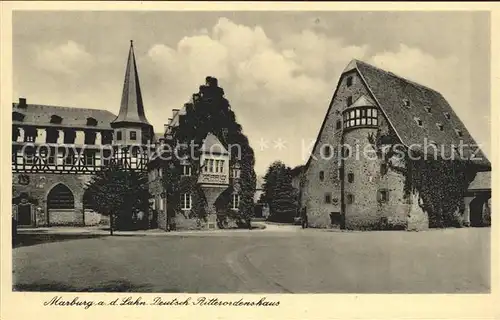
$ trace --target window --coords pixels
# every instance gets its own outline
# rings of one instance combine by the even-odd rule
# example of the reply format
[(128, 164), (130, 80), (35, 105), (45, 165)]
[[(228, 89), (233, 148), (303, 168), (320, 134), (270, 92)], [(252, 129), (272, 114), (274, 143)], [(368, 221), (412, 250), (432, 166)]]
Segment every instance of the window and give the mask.
[(24, 138), (24, 142), (35, 142), (35, 141), (37, 134), (37, 129), (32, 127), (27, 127), (25, 128), (24, 129), (24, 134), (25, 134)]
[(93, 152), (86, 152), (84, 158), (84, 164), (88, 166), (92, 166), (95, 165), (95, 153)]
[(444, 131), (442, 130), (444, 129), (442, 124), (440, 123), (436, 123), (436, 125), (440, 131)]
[(348, 107), (349, 106), (352, 104), (352, 100), (353, 100), (352, 96), (351, 96), (347, 97), (346, 103)]
[(180, 203), (182, 211), (183, 210), (191, 210), (192, 201), (191, 196), (189, 193), (184, 193), (179, 196), (181, 196)]
[(354, 77), (350, 76), (348, 78), (347, 76), (346, 83), (347, 87), (348, 87), (352, 86), (353, 82), (353, 78)]
[(232, 196), (232, 200), (231, 205), (232, 203), (232, 209), (235, 210), (239, 209), (240, 197), (240, 195), (238, 194), (233, 194)]
[(136, 140), (137, 138), (137, 132), (135, 131), (130, 131), (130, 140)]
[(76, 135), (76, 131), (72, 129), (68, 129), (64, 130), (64, 135), (63, 142), (66, 144), (74, 144), (75, 142)]
[(354, 175), (351, 171), (349, 174), (348, 172), (348, 182), (350, 183), (354, 182)]
[(353, 204), (354, 202), (354, 195), (350, 194), (347, 194), (346, 198), (347, 204)]
[(457, 136), (462, 137), (463, 135), (462, 131), (458, 129), (455, 129), (455, 131), (457, 135)]
[(386, 163), (382, 163), (380, 167), (380, 171), (382, 176), (386, 174), (388, 172), (388, 168)]
[(412, 106), (410, 105), (410, 101), (407, 99), (403, 99), (403, 106), (408, 107)]
[(69, 151), (64, 158), (63, 163), (66, 165), (73, 165), (75, 162), (75, 156), (73, 152)]
[(24, 120), (25, 116), (24, 114), (17, 112), (12, 112), (12, 119), (13, 121), (17, 121), (22, 122)]
[(221, 173), (225, 172), (224, 171), (224, 162), (226, 161), (222, 160), (216, 160), (216, 172)]
[(232, 171), (232, 177), (235, 178), (240, 178), (240, 169), (236, 168), (233, 168)]
[(92, 130), (85, 130), (84, 142), (85, 144), (94, 145), (96, 140), (96, 132)]
[(319, 173), (319, 177), (320, 181), (323, 181), (324, 179), (324, 171), (320, 171)]
[(350, 155), (350, 147), (348, 146), (342, 146), (342, 157), (344, 158), (348, 158)]
[(50, 123), (55, 124), (60, 124), (62, 123), (62, 119), (61, 117), (56, 115), (52, 115), (51, 118)]
[(332, 202), (331, 195), (330, 193), (326, 193), (325, 196), (325, 203), (330, 204)]
[(349, 128), (357, 126), (378, 126), (378, 111), (376, 108), (368, 107), (361, 107), (359, 108), (352, 108), (345, 111), (343, 115), (344, 124), (344, 128)]
[(444, 115), (447, 120), (451, 120), (449, 119), (451, 118), (449, 113), (448, 112), (444, 112)]
[(121, 131), (117, 131), (116, 134), (116, 140), (118, 140), (118, 141), (122, 140), (122, 133)]
[(414, 119), (418, 126), (422, 127), (423, 125), (422, 120), (419, 118), (415, 117)]
[(182, 165), (182, 175), (185, 176), (191, 176), (191, 166), (189, 165)]
[(166, 201), (162, 198), (160, 197), (158, 198), (159, 206), (159, 210), (162, 211), (164, 210), (164, 201)]
[(384, 203), (388, 201), (389, 197), (389, 191), (386, 189), (382, 189), (378, 191), (378, 201)]
[(34, 162), (34, 152), (31, 150), (26, 150), (26, 153), (24, 155), (24, 163), (27, 164), (33, 164)]
[(336, 125), (336, 130), (340, 130), (342, 128), (342, 124), (341, 120), (337, 120)]
[(88, 119), (87, 117), (87, 122), (85, 123), (89, 126), (97, 126), (97, 120), (95, 118), (89, 117)]
[(329, 145), (325, 145), (323, 148), (322, 156), (325, 158), (329, 158), (331, 155), (331, 147)]
[(431, 113), (431, 107), (430, 106), (426, 106), (424, 107), (427, 113)]

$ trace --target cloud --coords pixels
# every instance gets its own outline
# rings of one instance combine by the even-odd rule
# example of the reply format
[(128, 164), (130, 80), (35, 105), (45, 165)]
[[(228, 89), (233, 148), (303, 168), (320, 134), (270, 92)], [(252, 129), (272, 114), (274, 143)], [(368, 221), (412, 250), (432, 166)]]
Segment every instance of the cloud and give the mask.
[(94, 65), (94, 58), (87, 52), (83, 46), (73, 41), (70, 40), (65, 43), (54, 47), (38, 47), (35, 53), (34, 62), (35, 67), (45, 71), (58, 74), (78, 76)]
[(155, 75), (150, 88), (162, 103), (162, 107), (152, 111), (156, 120), (155, 126), (160, 127), (170, 115), (171, 108), (178, 108), (189, 99), (208, 75), (217, 77), (253, 146), (257, 149), (261, 138), (271, 141), (282, 139), (288, 140), (288, 149), (280, 152), (272, 148), (262, 151), (256, 150), (256, 169), (262, 173), (273, 160), (280, 158), (293, 166), (305, 161), (302, 156), (302, 140), (307, 145), (309, 140), (316, 137), (341, 72), (352, 58), (361, 59), (441, 91), (447, 97), (452, 97), (450, 103), (468, 97), (460, 78), (456, 78), (459, 61), (455, 56), (437, 58), (417, 48), (402, 45), (395, 51), (372, 53), (368, 45), (346, 45), (342, 39), (328, 36), (319, 28), (306, 29), (297, 33), (285, 33), (277, 39), (271, 39), (262, 27), (237, 24), (226, 18), (221, 18), (212, 28), (186, 36), (174, 46), (158, 43), (152, 46), (143, 61), (147, 71)]

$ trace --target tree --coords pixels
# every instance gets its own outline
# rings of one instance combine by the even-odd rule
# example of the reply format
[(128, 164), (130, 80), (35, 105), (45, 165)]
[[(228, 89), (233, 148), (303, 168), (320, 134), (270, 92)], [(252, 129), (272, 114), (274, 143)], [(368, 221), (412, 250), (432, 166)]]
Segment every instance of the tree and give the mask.
[(298, 206), (297, 191), (292, 185), (292, 178), (291, 169), (281, 162), (277, 161), (270, 165), (264, 179), (265, 180), (264, 187), (263, 200), (269, 205), (270, 213), (270, 220), (281, 222), (293, 222), (293, 219), (296, 214)]
[(129, 170), (125, 170), (121, 167), (116, 165), (111, 165), (96, 173), (91, 180), (86, 186), (86, 195), (89, 202), (93, 209), (102, 214), (110, 217), (110, 234), (113, 235), (114, 228), (123, 229), (131, 227), (133, 220), (133, 213), (137, 210), (147, 211), (150, 196), (148, 188), (148, 179), (146, 173)]

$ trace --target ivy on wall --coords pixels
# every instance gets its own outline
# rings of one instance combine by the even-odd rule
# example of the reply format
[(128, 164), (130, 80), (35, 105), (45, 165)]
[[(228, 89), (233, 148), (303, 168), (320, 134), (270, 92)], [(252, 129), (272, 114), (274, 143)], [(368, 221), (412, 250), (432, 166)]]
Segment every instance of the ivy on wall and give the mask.
[[(178, 150), (178, 156), (188, 159), (192, 172), (190, 177), (181, 176), (180, 161), (176, 155), (171, 155), (171, 161), (164, 161), (164, 167), (163, 184), (165, 188), (171, 217), (180, 210), (180, 193), (192, 193), (192, 209), (189, 216), (205, 219), (207, 214), (205, 209), (207, 204), (203, 191), (197, 183), (198, 177), (202, 170), (200, 160), (202, 143), (208, 133), (213, 133), (225, 146), (238, 146), (230, 149), (230, 167), (238, 163), (240, 167), (240, 176), (238, 180), (240, 200), (237, 218), (249, 224), (253, 213), (253, 200), (255, 192), (256, 177), (254, 169), (255, 160), (253, 151), (246, 136), (243, 134), (241, 125), (236, 121), (235, 115), (231, 108), (229, 101), (225, 98), (223, 89), (218, 86), (217, 79), (207, 76), (205, 85), (200, 86), (199, 92), (193, 95), (192, 102), (185, 104), (185, 114), (180, 116), (178, 126), (173, 129), (172, 136), (168, 143), (170, 144), (170, 150)], [(216, 206), (220, 208), (228, 208), (230, 204), (230, 197), (234, 186), (230, 186), (217, 200)], [(231, 213), (230, 209), (225, 211)]]
[[(463, 200), (469, 185), (475, 177), (477, 169), (471, 161), (448, 156), (445, 158), (440, 156), (436, 157), (432, 154), (428, 155), (422, 150), (410, 150), (400, 144), (395, 134), (391, 132), (384, 134), (379, 130), (376, 135), (369, 135), (368, 140), (375, 150), (380, 159), (392, 170), (401, 174), (405, 177), (404, 191), (407, 198), (414, 194), (418, 194), (420, 207), (428, 214), (430, 228), (450, 227), (460, 227), (464, 224), (462, 215), (463, 209)], [(392, 160), (395, 156), (399, 159), (398, 164), (394, 164)], [(447, 152), (456, 152), (451, 149)]]

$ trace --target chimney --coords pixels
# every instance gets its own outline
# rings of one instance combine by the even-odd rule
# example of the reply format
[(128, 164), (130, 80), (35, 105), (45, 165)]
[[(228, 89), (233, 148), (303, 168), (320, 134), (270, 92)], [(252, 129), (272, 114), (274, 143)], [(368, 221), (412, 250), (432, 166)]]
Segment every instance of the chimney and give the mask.
[(25, 108), (27, 107), (26, 98), (24, 98), (20, 97), (19, 100), (18, 106), (21, 108)]

